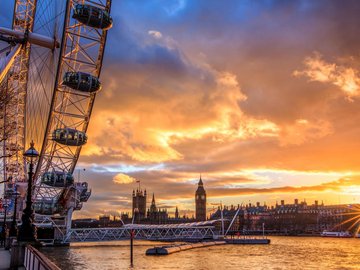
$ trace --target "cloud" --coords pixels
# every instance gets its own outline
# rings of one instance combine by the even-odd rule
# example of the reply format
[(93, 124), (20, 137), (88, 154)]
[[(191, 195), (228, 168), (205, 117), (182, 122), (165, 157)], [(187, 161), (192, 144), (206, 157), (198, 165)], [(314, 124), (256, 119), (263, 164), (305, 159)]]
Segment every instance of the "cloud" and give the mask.
[(128, 184), (133, 183), (137, 180), (136, 179), (128, 175), (121, 173), (116, 174), (113, 178), (113, 182), (117, 184)]
[[(202, 172), (209, 194), (209, 201), (224, 197), (229, 203), (238, 204), (241, 195), (265, 200), (280, 196), (290, 197), (299, 192), (321, 197), (333, 195), (332, 201), (337, 202), (338, 193), (345, 194), (347, 202), (353, 199), (348, 191), (358, 184), (347, 186), (346, 194), (341, 186), (349, 182), (329, 184), (343, 175), (360, 171), (360, 160), (357, 154), (360, 150), (359, 107), (358, 101), (360, 60), (358, 53), (360, 38), (358, 31), (360, 7), (356, 1), (343, 1), (331, 0), (325, 5), (317, 1), (304, 0), (284, 1), (245, 1), (229, 0), (225, 6), (222, 1), (178, 1), (149, 0), (141, 4), (137, 1), (113, 1), (111, 14), (114, 19), (114, 27), (109, 31), (101, 77), (103, 88), (97, 95), (88, 131), (89, 141), (82, 149), (78, 166), (87, 168), (84, 178), (93, 189), (92, 197), (80, 213), (90, 216), (96, 213), (128, 211), (131, 206), (131, 194), (135, 179), (139, 179), (149, 192), (155, 191), (157, 202), (167, 206), (177, 205), (182, 209), (194, 209), (193, 200), (198, 175)], [(11, 25), (13, 1), (5, 1), (4, 9), (0, 9), (0, 17), (5, 25)], [(323, 178), (295, 177), (299, 172), (323, 172)], [(247, 173), (266, 169), (266, 174)], [(280, 170), (290, 172), (285, 176), (279, 177)], [(336, 177), (328, 176), (325, 172), (335, 172)]]
[[(110, 72), (111, 76), (106, 76), (104, 89), (108, 92), (100, 97), (98, 108), (93, 115), (89, 131), (93, 138), (83, 150), (82, 156), (106, 156), (109, 161), (121, 160), (127, 162), (166, 162), (186, 159), (178, 145), (189, 140), (202, 140), (206, 138), (223, 143), (231, 142), (240, 139), (263, 136), (276, 136), (278, 129), (276, 125), (270, 121), (249, 117), (243, 113), (239, 104), (246, 100), (246, 96), (242, 93), (237, 76), (229, 71), (216, 70), (204, 61), (192, 59), (180, 48), (176, 41), (168, 37), (164, 37), (165, 42), (141, 44), (143, 38), (128, 37), (136, 53), (129, 52), (128, 57), (135, 57), (133, 64), (124, 66), (118, 64), (119, 68)], [(119, 80), (125, 84), (120, 90), (115, 83)], [(151, 31), (151, 35), (160, 36), (159, 32)], [(138, 61), (146, 64), (137, 65)]]
[(164, 8), (167, 13), (171, 16), (175, 15), (180, 11), (186, 7), (187, 0), (171, 0), (171, 1), (167, 1), (167, 6), (165, 7)]
[[(102, 75), (103, 91), (98, 94), (89, 128), (89, 142), (83, 149), (80, 161), (98, 170), (91, 180), (97, 205), (90, 202), (83, 208), (127, 210), (130, 201), (123, 202), (123, 197), (129, 197), (135, 183), (114, 184), (113, 179), (116, 174), (125, 174), (136, 179), (150, 192), (155, 192), (157, 202), (168, 206), (177, 205), (182, 209), (193, 209), (193, 198), (199, 173), (203, 173), (210, 203), (220, 199), (236, 205), (243, 198), (273, 201), (281, 197), (290, 198), (298, 193), (336, 202), (340, 193), (350, 202), (352, 198), (345, 191), (359, 184), (333, 180), (360, 171), (360, 161), (356, 155), (360, 150), (360, 137), (357, 91), (360, 62), (358, 55), (359, 36), (355, 34), (360, 21), (358, 4), (354, 1), (339, 2), (330, 0), (326, 6), (316, 1), (266, 1), (249, 2), (229, 0), (226, 5), (218, 1), (186, 1), (184, 6), (178, 1), (149, 1), (142, 6), (131, 0), (114, 2), (112, 12), (115, 24), (109, 33)], [(247, 173), (266, 169), (265, 174)], [(323, 176), (306, 175), (310, 172), (318, 172)], [(279, 170), (289, 172), (279, 177)], [(97, 194), (105, 194), (97, 199)], [(349, 102), (343, 96), (353, 100)], [(173, 12), (169, 9), (174, 4)]]
[(339, 87), (351, 101), (353, 97), (360, 95), (360, 78), (357, 70), (352, 68), (327, 62), (323, 59), (320, 53), (316, 52), (313, 56), (307, 57), (304, 59), (305, 70), (301, 71), (294, 71), (293, 75), (298, 77), (302, 76), (306, 76), (312, 81), (324, 82), (333, 84)]
[(162, 36), (161, 32), (153, 30), (149, 30), (148, 33), (149, 35), (154, 37), (154, 38), (158, 39), (162, 38)]
[(332, 133), (333, 129), (329, 121), (319, 120), (312, 122), (305, 119), (297, 119), (294, 124), (285, 125), (281, 130), (279, 136), (280, 134), (280, 144), (283, 146), (291, 144), (300, 145), (304, 143), (324, 137)]
[(228, 196), (254, 195), (259, 194), (270, 194), (274, 193), (278, 194), (285, 193), (291, 193), (296, 194), (304, 192), (313, 192), (336, 191), (343, 191), (344, 188), (351, 186), (360, 186), (360, 176), (356, 175), (355, 176), (344, 178), (339, 179), (335, 181), (327, 182), (323, 183), (319, 185), (303, 186), (286, 186), (270, 188), (239, 188), (223, 189), (225, 188), (209, 189), (208, 191), (209, 195), (214, 196), (221, 196), (219, 197)]

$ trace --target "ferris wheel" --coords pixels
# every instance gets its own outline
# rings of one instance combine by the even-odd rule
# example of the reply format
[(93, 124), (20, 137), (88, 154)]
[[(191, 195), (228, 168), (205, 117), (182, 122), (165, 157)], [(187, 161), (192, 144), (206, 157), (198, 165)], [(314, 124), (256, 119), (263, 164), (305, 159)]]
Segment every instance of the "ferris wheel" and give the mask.
[(0, 27), (0, 41), (7, 46), (0, 47), (0, 89), (9, 99), (0, 115), (0, 123), (3, 127), (2, 164), (2, 180), (6, 182), (5, 192), (16, 189), (23, 189), (26, 184), (26, 164), (22, 153), (32, 140), (40, 151), (40, 155), (35, 172), (33, 196), (35, 218), (38, 223), (54, 220), (62, 220), (62, 226), (70, 226), (72, 210), (80, 210), (83, 202), (87, 201), (91, 193), (86, 182), (76, 184), (73, 174), (82, 147), (88, 139), (86, 134), (96, 94), (101, 88), (100, 76), (104, 54), (107, 32), (112, 26), (112, 19), (110, 15), (111, 0), (15, 0), (12, 24), (12, 28)]

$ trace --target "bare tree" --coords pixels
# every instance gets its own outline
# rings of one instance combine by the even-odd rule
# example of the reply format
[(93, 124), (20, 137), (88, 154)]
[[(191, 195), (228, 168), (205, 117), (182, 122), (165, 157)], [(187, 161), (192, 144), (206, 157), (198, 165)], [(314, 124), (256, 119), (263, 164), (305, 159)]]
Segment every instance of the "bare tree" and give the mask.
[[(0, 145), (4, 145), (3, 144), (9, 137), (13, 135), (15, 131), (14, 130), (11, 123), (7, 123), (8, 118), (7, 115), (7, 109), (10, 105), (11, 107), (12, 100), (12, 96), (7, 90), (7, 84), (6, 79), (0, 86)], [(5, 152), (4, 154), (1, 148), (0, 151), (0, 158), (6, 157), (5, 156)]]

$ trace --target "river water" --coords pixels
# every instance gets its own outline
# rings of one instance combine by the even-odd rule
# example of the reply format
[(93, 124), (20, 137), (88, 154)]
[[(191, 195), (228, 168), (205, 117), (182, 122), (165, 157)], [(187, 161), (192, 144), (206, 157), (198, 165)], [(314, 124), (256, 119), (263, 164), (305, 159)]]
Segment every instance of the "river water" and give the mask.
[(62, 269), (92, 269), (96, 270), (111, 269), (171, 269), (200, 270), (265, 269), (360, 269), (360, 239), (346, 239), (311, 237), (270, 237), (271, 245), (227, 245), (208, 247), (190, 250), (172, 254), (167, 256), (145, 256), (145, 250), (156, 245), (164, 245), (164, 243), (157, 243), (145, 241), (135, 240), (134, 253), (134, 268), (129, 267), (129, 241), (123, 241), (107, 243), (97, 243), (73, 244), (69, 247), (44, 248), (40, 250), (45, 254)]

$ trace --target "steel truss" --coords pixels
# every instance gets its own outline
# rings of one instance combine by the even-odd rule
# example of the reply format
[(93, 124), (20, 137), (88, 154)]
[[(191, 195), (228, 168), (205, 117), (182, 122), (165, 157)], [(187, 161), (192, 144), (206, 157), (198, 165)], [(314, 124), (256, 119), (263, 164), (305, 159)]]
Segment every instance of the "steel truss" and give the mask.
[[(61, 0), (52, 2), (48, 6), (46, 1), (42, 1), (43, 11), (35, 18), (36, 6), (41, 9), (40, 0), (15, 0), (12, 30), (0, 26), (0, 39), (9, 43), (12, 48), (12, 53), (7, 59), (5, 65), (0, 64), (0, 83), (1, 91), (8, 91), (12, 99), (9, 104), (1, 114), (2, 119), (0, 123), (12, 129), (12, 135), (5, 140), (2, 151), (4, 158), (3, 178), (11, 183), (8, 187), (14, 188), (19, 181), (24, 183), (20, 185), (25, 188), (26, 168), (22, 154), (29, 139), (36, 138), (37, 145), (41, 144), (41, 151), (34, 178), (33, 202), (50, 202), (61, 204), (61, 211), (44, 215), (35, 214), (36, 223), (51, 224), (59, 231), (70, 227), (73, 210), (80, 210), (83, 202), (87, 201), (91, 193), (87, 188), (87, 183), (76, 183), (68, 187), (52, 187), (41, 183), (41, 176), (46, 172), (58, 171), (73, 174), (82, 146), (71, 146), (60, 144), (54, 141), (52, 135), (54, 130), (60, 128), (74, 129), (86, 133), (89, 123), (96, 93), (82, 92), (71, 89), (62, 84), (65, 72), (81, 72), (90, 74), (96, 78), (100, 77), (107, 31), (91, 27), (72, 18), (74, 7), (79, 4), (94, 6), (105, 11), (110, 14), (111, 0)], [(49, 7), (58, 8), (58, 5), (63, 7), (60, 12), (52, 17), (45, 17), (50, 14)], [(47, 72), (43, 76), (51, 79), (45, 80), (41, 77), (42, 71)], [(27, 107), (30, 103), (34, 108), (29, 112)], [(40, 68), (36, 65), (37, 61), (43, 63)], [(38, 102), (40, 106), (34, 106), (34, 101)], [(61, 24), (51, 24), (58, 20)], [(18, 211), (22, 211), (21, 202)], [(64, 18), (63, 22), (58, 18)], [(59, 31), (58, 27), (63, 29)]]
[(178, 240), (185, 241), (209, 239), (215, 239), (218, 234), (217, 233), (214, 226), (208, 226), (190, 227), (186, 226), (180, 227), (170, 227), (156, 226), (152, 225), (148, 227), (132, 225), (134, 226), (130, 226), (115, 228), (95, 228), (73, 229), (68, 230), (67, 234), (63, 237), (63, 243), (76, 242), (88, 242), (111, 241), (129, 239), (131, 231), (134, 230), (136, 239), (151, 240)]
[[(25, 148), (25, 139), (26, 99), (30, 51), (31, 47), (29, 43), (26, 43), (21, 46), (20, 52), (15, 56), (14, 61), (7, 75), (7, 82), (2, 91), (6, 91), (11, 99), (5, 109), (6, 111), (4, 121), (4, 130), (10, 127), (12, 131), (8, 135), (5, 141), (3, 152), (5, 168), (4, 169), (4, 180), (8, 180), (11, 183), (24, 182), (26, 178), (25, 175), (26, 169), (22, 155)], [(16, 0), (15, 3), (13, 20), (11, 29), (24, 32), (32, 32), (34, 25), (34, 19), (36, 8), (36, 0)]]
[(68, 215), (68, 210), (81, 209), (81, 201), (77, 193), (78, 189), (70, 187), (66, 191), (62, 188), (52, 188), (40, 183), (40, 178), (43, 173), (50, 171), (60, 171), (73, 173), (76, 164), (81, 150), (81, 146), (69, 146), (56, 143), (52, 138), (53, 131), (58, 128), (70, 128), (85, 132), (87, 130), (93, 106), (96, 93), (90, 93), (74, 91), (62, 84), (62, 80), (65, 73), (70, 71), (75, 72), (79, 71), (88, 73), (96, 77), (100, 76), (107, 31), (96, 29), (80, 23), (70, 17), (71, 13), (76, 4), (91, 4), (110, 12), (110, 0), (104, 2), (100, 0), (95, 1), (69, 0), (66, 9), (66, 20), (64, 26), (61, 46), (60, 59), (55, 80), (55, 88), (52, 99), (49, 117), (44, 138), (38, 166), (35, 175), (37, 180), (35, 200), (62, 200), (65, 204), (63, 205), (65, 210), (61, 215)]
[[(2, 162), (3, 170), (2, 179), (7, 182), (4, 191), (4, 197), (14, 193), (17, 185), (22, 184), (26, 181), (26, 166), (22, 155), (25, 149), (25, 144), (26, 132), (25, 128), (26, 124), (26, 106), (29, 62), (31, 47), (29, 43), (19, 44), (12, 43), (10, 54), (14, 54), (11, 60), (11, 64), (7, 69), (0, 87), (0, 91), (4, 91), (9, 98), (9, 102), (5, 106), (2, 117), (3, 133), (2, 135), (5, 139), (3, 143), (2, 154), (3, 158)], [(15, 0), (14, 11), (12, 25), (12, 29), (26, 33), (32, 32), (34, 25), (34, 19), (36, 8), (36, 0)], [(21, 195), (18, 199), (18, 206), (16, 216), (22, 211), (25, 193)], [(14, 199), (9, 197), (12, 201), (11, 205), (14, 206)]]

